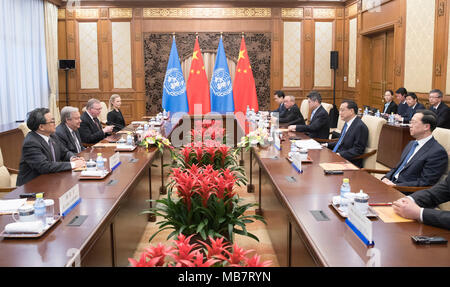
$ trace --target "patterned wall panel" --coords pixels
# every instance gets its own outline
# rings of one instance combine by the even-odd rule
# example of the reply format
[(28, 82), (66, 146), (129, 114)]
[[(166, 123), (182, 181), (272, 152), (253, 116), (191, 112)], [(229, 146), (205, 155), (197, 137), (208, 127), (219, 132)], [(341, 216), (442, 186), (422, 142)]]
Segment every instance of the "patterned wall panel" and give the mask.
[(357, 36), (357, 18), (354, 18), (349, 21), (349, 47), (348, 80), (348, 87), (356, 87), (356, 58)]
[(406, 21), (405, 59), (405, 75), (404, 82), (405, 88), (409, 91), (428, 93), (432, 87), (433, 67), (434, 35), (435, 11), (435, 2), (427, 0), (406, 1), (407, 10)]
[(449, 35), (448, 40), (449, 42), (448, 47), (447, 64), (447, 72), (446, 89), (446, 93), (444, 94), (450, 94), (450, 28), (449, 30)]
[(266, 17), (271, 17), (271, 8), (144, 8), (143, 14), (145, 18), (190, 18), (232, 18), (253, 17), (257, 18)]
[(300, 87), (301, 58), (301, 22), (284, 22), (283, 52), (283, 87)]
[(130, 22), (112, 22), (112, 40), (113, 62), (114, 88), (120, 88), (124, 89), (128, 88), (132, 88), (132, 77), (131, 54), (131, 49)]
[[(144, 33), (144, 56), (145, 74), (146, 96), (147, 100), (146, 107), (147, 114), (154, 114), (161, 111), (161, 107), (163, 84), (172, 42), (172, 34), (168, 33)], [(258, 100), (260, 110), (268, 110), (270, 107), (270, 72), (271, 50), (271, 33), (246, 33), (245, 38), (246, 46), (253, 72)], [(179, 56), (182, 61), (192, 56), (196, 33), (176, 33), (176, 42)], [(239, 54), (240, 44), (242, 37), (241, 33), (223, 33), (223, 42), (226, 55), (228, 59), (237, 60)], [(199, 43), (203, 53), (216, 52), (220, 36), (220, 33), (199, 33)]]
[(98, 47), (97, 38), (97, 22), (80, 22), (78, 26), (79, 28), (79, 41), (80, 63), (80, 71), (81, 89), (99, 89), (99, 83)]
[(315, 52), (314, 75), (314, 87), (330, 87), (332, 83), (331, 80), (330, 57), (330, 52), (333, 47), (333, 22), (315, 22)]

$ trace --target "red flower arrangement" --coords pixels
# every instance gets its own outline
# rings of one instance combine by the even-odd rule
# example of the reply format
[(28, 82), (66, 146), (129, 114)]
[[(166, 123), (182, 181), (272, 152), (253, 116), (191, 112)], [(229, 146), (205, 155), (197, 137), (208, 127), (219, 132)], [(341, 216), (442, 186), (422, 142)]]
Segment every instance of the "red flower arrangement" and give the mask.
[[(156, 246), (150, 246), (141, 254), (139, 262), (129, 257), (130, 266), (135, 267), (227, 267), (269, 267), (272, 263), (270, 260), (261, 262), (260, 256), (256, 254), (252, 257), (246, 256), (254, 250), (246, 250), (235, 244), (231, 247), (230, 243), (224, 242), (224, 238), (215, 238), (209, 237), (210, 244), (203, 241), (199, 241), (200, 245), (196, 243), (192, 244), (190, 242), (193, 235), (187, 237), (181, 233), (176, 240), (172, 240), (175, 246), (165, 246), (160, 243)], [(198, 248), (203, 246), (203, 249)]]

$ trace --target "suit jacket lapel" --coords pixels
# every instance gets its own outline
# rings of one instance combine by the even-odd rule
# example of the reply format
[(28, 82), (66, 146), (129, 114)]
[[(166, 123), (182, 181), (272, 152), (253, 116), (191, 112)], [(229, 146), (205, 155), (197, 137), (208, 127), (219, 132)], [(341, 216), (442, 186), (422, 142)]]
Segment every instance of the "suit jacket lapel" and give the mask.
[(422, 157), (424, 154), (428, 152), (428, 151), (434, 143), (434, 138), (431, 138), (426, 144), (421, 147), (419, 151), (416, 152), (416, 153), (409, 161), (405, 166), (403, 170), (404, 170), (409, 167), (412, 163)]
[(41, 145), (44, 149), (46, 153), (47, 158), (51, 161), (52, 161), (52, 154), (50, 148), (48, 144), (40, 135), (35, 132), (33, 132), (33, 134), (36, 139)]

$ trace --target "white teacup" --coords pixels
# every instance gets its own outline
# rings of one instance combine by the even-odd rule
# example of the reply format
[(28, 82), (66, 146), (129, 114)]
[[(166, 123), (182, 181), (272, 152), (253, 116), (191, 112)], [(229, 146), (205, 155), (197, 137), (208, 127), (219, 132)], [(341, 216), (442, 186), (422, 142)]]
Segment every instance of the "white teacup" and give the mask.
[(16, 222), (20, 221), (21, 222), (26, 222), (35, 221), (35, 214), (34, 207), (31, 205), (25, 205), (20, 207), (19, 207), (18, 211), (12, 213), (12, 217)]

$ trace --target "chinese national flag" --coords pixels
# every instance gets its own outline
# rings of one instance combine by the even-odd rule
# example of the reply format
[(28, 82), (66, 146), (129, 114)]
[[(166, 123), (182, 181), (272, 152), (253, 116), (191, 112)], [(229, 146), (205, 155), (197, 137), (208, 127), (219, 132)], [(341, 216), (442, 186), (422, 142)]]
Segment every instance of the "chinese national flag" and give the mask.
[(249, 60), (246, 48), (245, 43), (244, 37), (242, 37), (238, 61), (236, 69), (235, 77), (233, 87), (234, 104), (235, 108), (235, 112), (241, 112), (246, 113), (247, 105), (251, 109), (253, 108), (257, 113), (258, 109), (258, 104), (255, 83)]
[[(199, 47), (198, 38), (196, 38), (192, 60), (186, 89), (187, 89), (187, 94), (189, 106), (189, 114), (194, 114), (194, 110), (197, 113), (201, 111), (202, 115), (210, 112), (210, 104), (209, 85), (206, 74), (202, 56), (201, 52)], [(195, 109), (195, 105), (201, 105), (201, 109)]]

